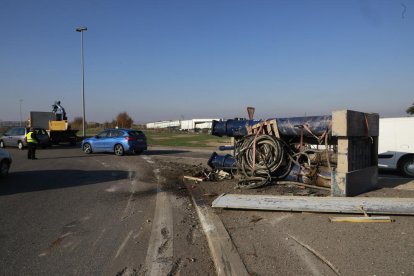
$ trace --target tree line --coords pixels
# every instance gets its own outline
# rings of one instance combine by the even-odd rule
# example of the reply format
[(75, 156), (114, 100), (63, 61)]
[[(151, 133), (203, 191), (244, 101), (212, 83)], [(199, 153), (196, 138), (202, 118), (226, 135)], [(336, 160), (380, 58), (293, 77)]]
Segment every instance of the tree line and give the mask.
[(412, 115), (414, 114), (414, 102), (411, 107), (407, 108), (406, 113)]
[[(101, 128), (99, 127), (108, 128), (130, 128), (132, 127), (134, 122), (127, 112), (121, 112), (111, 121), (105, 121), (104, 123), (90, 122), (85, 122), (85, 123), (88, 127), (89, 128)], [(75, 129), (82, 129), (83, 119), (82, 117), (75, 117), (72, 122), (70, 122), (72, 128)]]

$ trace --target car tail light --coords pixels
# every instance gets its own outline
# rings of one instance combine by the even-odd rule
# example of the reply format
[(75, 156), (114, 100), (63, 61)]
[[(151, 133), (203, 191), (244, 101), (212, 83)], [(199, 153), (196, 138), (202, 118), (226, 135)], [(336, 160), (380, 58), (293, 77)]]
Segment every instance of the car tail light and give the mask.
[(126, 135), (125, 140), (130, 141), (135, 141), (136, 139), (132, 137), (127, 136)]

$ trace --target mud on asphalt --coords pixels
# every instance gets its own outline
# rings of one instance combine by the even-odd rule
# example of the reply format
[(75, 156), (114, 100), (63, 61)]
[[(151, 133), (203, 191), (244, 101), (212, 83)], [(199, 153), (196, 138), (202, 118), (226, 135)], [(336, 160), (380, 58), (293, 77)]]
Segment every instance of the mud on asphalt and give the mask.
[[(329, 214), (304, 213), (296, 212), (276, 212), (212, 209), (222, 220), (250, 275), (339, 275), (370, 275), (414, 275), (414, 238), (406, 233), (414, 232), (414, 217), (406, 216), (397, 216), (394, 223), (380, 224), (337, 224), (329, 222)], [(297, 186), (271, 185), (255, 189), (235, 189), (238, 179), (233, 179), (214, 182), (210, 181), (196, 182), (190, 182), (193, 186), (201, 189), (204, 201), (210, 206), (213, 200), (222, 193), (283, 195), (327, 196), (330, 192)], [(170, 191), (178, 198), (189, 198), (182, 176), (197, 176), (203, 168), (207, 168), (205, 159), (189, 159), (178, 157), (176, 158), (157, 158), (157, 163), (163, 176), (168, 179), (162, 188)], [(387, 187), (386, 183), (383, 187), (363, 195), (367, 197), (414, 197), (414, 191), (401, 190)], [(203, 232), (192, 207), (191, 215), (186, 222), (194, 225), (198, 234)], [(332, 264), (335, 269), (333, 269), (303, 245), (307, 246)], [(187, 239), (191, 239), (191, 234), (187, 234)], [(206, 245), (204, 249), (208, 250)]]

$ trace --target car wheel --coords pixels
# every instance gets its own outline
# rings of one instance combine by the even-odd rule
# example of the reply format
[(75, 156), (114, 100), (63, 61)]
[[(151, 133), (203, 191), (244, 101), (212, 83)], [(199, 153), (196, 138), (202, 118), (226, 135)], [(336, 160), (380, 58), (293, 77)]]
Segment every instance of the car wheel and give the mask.
[(9, 171), (10, 165), (8, 161), (3, 160), (3, 161), (0, 162), (0, 177), (5, 177), (7, 176)]
[(24, 146), (22, 142), (20, 141), (19, 140), (17, 145), (19, 150), (23, 150)]
[(124, 149), (122, 145), (120, 144), (116, 144), (114, 148), (114, 151), (115, 155), (120, 156), (124, 155)]
[(401, 173), (405, 176), (410, 177), (414, 177), (414, 155), (410, 155), (402, 158), (399, 163), (399, 169)]
[(90, 144), (88, 143), (86, 143), (82, 146), (84, 147), (82, 148), (84, 152), (88, 154), (92, 153), (92, 148)]
[(5, 144), (4, 144), (3, 140), (0, 140), (0, 148), (5, 148)]

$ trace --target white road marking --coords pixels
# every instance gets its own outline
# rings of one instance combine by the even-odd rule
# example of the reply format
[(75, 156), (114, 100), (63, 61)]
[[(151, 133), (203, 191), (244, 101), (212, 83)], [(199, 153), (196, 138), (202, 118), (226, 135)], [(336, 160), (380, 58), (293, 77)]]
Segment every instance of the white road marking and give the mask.
[(107, 192), (115, 192), (120, 188), (116, 186), (113, 186), (107, 189), (104, 190)]
[[(172, 212), (169, 201), (169, 195), (165, 192), (158, 192), (156, 198), (156, 205), (153, 223), (146, 260), (146, 266), (149, 272), (149, 275), (167, 275), (171, 270), (173, 263), (173, 229)], [(167, 232), (167, 235), (163, 234)]]
[(117, 251), (115, 258), (116, 259), (124, 248), (131, 236), (133, 232), (134, 231), (130, 231), (127, 236), (124, 240), (123, 242)]
[(110, 165), (96, 158), (92, 157), (92, 159), (99, 163), (103, 166), (107, 168), (112, 167)]
[(144, 156), (146, 155), (143, 156), (141, 157), (149, 163), (152, 164), (156, 163), (150, 158), (152, 157)]
[[(160, 170), (155, 168), (154, 172), (158, 182), (157, 186), (159, 191), (156, 196), (156, 204), (153, 223), (147, 253), (146, 261), (147, 275), (166, 275), (171, 271), (173, 264), (173, 216), (170, 201), (170, 197), (167, 193), (160, 190), (160, 182), (165, 180), (160, 174)], [(153, 162), (148, 156), (145, 160), (149, 163)]]
[(132, 192), (127, 202), (127, 204), (123, 212), (121, 217), (121, 221), (131, 216), (134, 212), (135, 201), (133, 201), (134, 194)]

